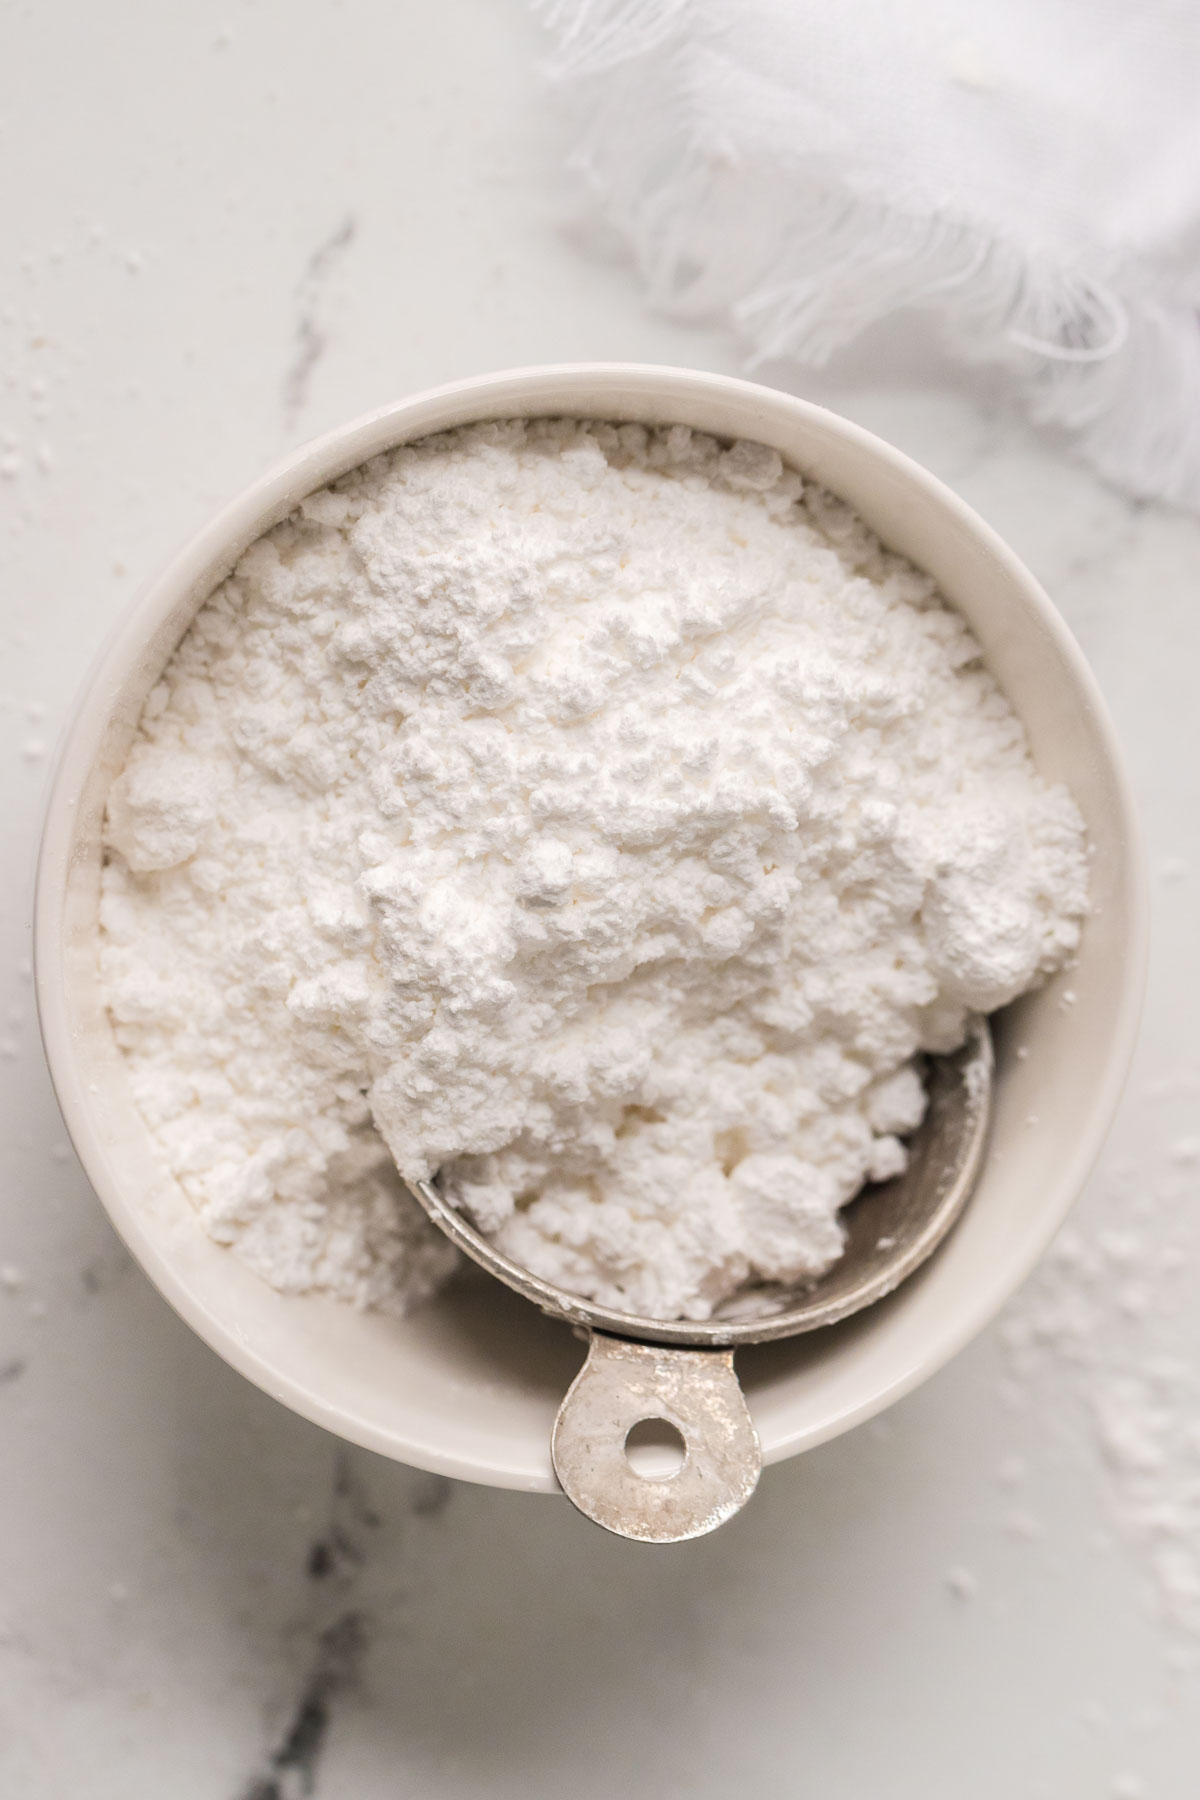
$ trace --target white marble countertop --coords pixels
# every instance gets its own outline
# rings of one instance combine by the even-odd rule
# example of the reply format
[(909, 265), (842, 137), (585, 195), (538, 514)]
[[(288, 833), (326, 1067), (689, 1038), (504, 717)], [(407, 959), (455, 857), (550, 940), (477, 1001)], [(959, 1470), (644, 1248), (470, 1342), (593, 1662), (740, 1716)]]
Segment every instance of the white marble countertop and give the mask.
[(534, 72), (540, 42), (518, 0), (328, 0), (94, 5), (44, 0), (7, 8), (0, 57), (0, 768), (6, 769), (0, 952), (0, 1792), (27, 1800), (264, 1800), (646, 1795), (781, 1793), (845, 1800), (1195, 1800), (1200, 1693), (1200, 1084), (1197, 877), (1200, 870), (1200, 524), (1123, 502), (984, 401), (941, 381), (901, 382), (887, 361), (822, 382), (820, 394), (941, 472), (1011, 540), (1062, 607), (1097, 670), (1125, 742), (1148, 833), (1156, 907), (1154, 961), (1142, 1048), (1118, 1125), (1063, 1251), (985, 1337), (881, 1421), (769, 1473), (749, 1511), (710, 1539), (662, 1552), (611, 1541), (556, 1501), (450, 1484), (342, 1447), (235, 1376), (173, 1316), (121, 1250), (64, 1143), (39, 1050), (28, 977), (30, 873), (51, 749), (90, 658), (133, 591), (210, 511), (288, 445), (373, 404), (446, 378), (531, 361), (626, 357), (738, 370), (734, 345), (648, 316), (631, 274), (586, 253), (561, 226), (560, 141)]

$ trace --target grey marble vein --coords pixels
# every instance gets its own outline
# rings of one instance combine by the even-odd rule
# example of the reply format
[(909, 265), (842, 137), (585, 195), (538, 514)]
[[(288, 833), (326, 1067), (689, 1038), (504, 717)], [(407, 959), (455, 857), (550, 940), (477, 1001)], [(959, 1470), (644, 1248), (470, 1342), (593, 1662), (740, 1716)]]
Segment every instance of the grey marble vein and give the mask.
[(275, 1745), (241, 1791), (239, 1800), (297, 1800), (315, 1793), (319, 1767), (338, 1700), (355, 1689), (371, 1636), (373, 1618), (358, 1594), (369, 1534), (382, 1525), (351, 1453), (342, 1449), (336, 1454), (327, 1524), (309, 1545), (304, 1566), (306, 1589), (300, 1633), (309, 1648), (301, 1684)]
[(293, 1800), (293, 1796), (307, 1796), (315, 1793), (319, 1763), (336, 1699), (355, 1685), (369, 1638), (364, 1614), (350, 1609), (336, 1618), (318, 1634), (312, 1665), (284, 1734), (269, 1760), (269, 1771), (252, 1779), (243, 1800)]
[(356, 236), (357, 220), (349, 213), (331, 234), (321, 241), (308, 258), (298, 287), (293, 357), (283, 377), (282, 394), (285, 425), (295, 424), (306, 403), (313, 374), (327, 347), (328, 329), (322, 318), (322, 305), (329, 281)]

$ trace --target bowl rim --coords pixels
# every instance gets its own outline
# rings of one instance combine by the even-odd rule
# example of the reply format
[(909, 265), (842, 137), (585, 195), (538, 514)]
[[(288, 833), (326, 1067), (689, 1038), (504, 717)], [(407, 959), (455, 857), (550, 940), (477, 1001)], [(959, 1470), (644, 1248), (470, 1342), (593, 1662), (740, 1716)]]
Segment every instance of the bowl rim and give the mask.
[(822, 405), (758, 383), (678, 366), (620, 362), (527, 365), (443, 384), (373, 409), (296, 446), (226, 503), (144, 585), (116, 622), (85, 677), (58, 747), (48, 791), (35, 881), (33, 952), (35, 1000), (49, 1071), (66, 1129), (96, 1195), (132, 1256), (179, 1316), (232, 1367), (302, 1416), (352, 1442), (437, 1473), (499, 1486), (557, 1492), (552, 1480), (535, 1480), (491, 1459), (450, 1454), (433, 1442), (398, 1443), (396, 1434), (320, 1395), (216, 1314), (147, 1230), (137, 1203), (112, 1182), (90, 1108), (67, 992), (63, 907), (70, 871), (75, 809), (118, 698), (155, 627), (204, 579), (198, 608), (247, 546), (309, 494), (388, 448), (479, 418), (505, 416), (486, 405), (501, 393), (515, 401), (506, 416), (589, 416), (588, 406), (520, 404), (520, 394), (552, 384), (606, 386), (617, 400), (623, 390), (661, 391), (666, 423), (672, 399), (734, 397), (819, 423), (924, 490), (945, 516), (979, 544), (1021, 590), (1072, 673), (1112, 780), (1128, 865), (1123, 873), (1129, 927), (1107, 1053), (1086, 1117), (1057, 1179), (1058, 1199), (1016, 1252), (977, 1284), (970, 1307), (929, 1335), (923, 1350), (857, 1403), (848, 1404), (823, 1427), (780, 1432), (764, 1449), (771, 1463), (828, 1440), (886, 1408), (941, 1368), (988, 1322), (1028, 1275), (1069, 1212), (1106, 1138), (1136, 1044), (1146, 980), (1150, 909), (1141, 834), (1124, 759), (1100, 687), (1073, 634), (1036, 579), (992, 527), (939, 478), (892, 444)]

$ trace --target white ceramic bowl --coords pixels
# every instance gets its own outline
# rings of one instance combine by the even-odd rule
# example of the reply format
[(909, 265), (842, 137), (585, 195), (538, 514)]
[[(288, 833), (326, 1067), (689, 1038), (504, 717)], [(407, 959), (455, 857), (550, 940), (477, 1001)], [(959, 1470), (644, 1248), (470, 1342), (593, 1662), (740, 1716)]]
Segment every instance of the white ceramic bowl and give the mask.
[(527, 369), (459, 383), (389, 406), (306, 445), (248, 490), (201, 532), (132, 609), (86, 690), (62, 752), (46, 819), (36, 903), (36, 983), (44, 1040), (67, 1127), (91, 1181), (126, 1244), (170, 1303), (225, 1359), (277, 1399), (346, 1438), (425, 1469), (511, 1488), (556, 1491), (548, 1447), (554, 1413), (583, 1352), (570, 1334), (494, 1283), (453, 1294), (398, 1321), (311, 1297), (281, 1297), (206, 1237), (182, 1192), (157, 1159), (133, 1102), (98, 990), (96, 945), (101, 822), (107, 787), (123, 759), (142, 703), (195, 612), (247, 545), (313, 491), (387, 447), (476, 419), (553, 414), (688, 425), (720, 435), (761, 440), (845, 499), (895, 548), (929, 571), (971, 624), (996, 675), (1024, 722), (1039, 770), (1069, 786), (1085, 816), (1094, 851), (1093, 904), (1077, 967), (999, 1019), (994, 1129), (984, 1172), (963, 1220), (941, 1252), (893, 1297), (839, 1327), (739, 1353), (739, 1368), (768, 1462), (805, 1450), (883, 1409), (941, 1366), (984, 1325), (1030, 1270), (1078, 1193), (1112, 1116), (1133, 1044), (1144, 979), (1146, 913), (1136, 824), (1114, 736), (1093, 679), (1072, 637), (1036, 582), (992, 531), (940, 482), (893, 448), (830, 412), (776, 391), (711, 375), (651, 366), (568, 366)]

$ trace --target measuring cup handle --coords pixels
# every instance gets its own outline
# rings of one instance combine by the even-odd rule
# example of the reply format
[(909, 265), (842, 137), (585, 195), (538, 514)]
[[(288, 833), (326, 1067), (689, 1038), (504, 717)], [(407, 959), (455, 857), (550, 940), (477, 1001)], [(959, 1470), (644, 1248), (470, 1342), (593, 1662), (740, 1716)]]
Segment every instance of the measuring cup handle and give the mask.
[[(552, 1435), (552, 1456), (558, 1479), (571, 1502), (588, 1517), (614, 1534), (646, 1542), (676, 1542), (706, 1534), (738, 1511), (754, 1491), (761, 1469), (761, 1449), (733, 1365), (733, 1350), (678, 1349), (649, 1345), (592, 1333), (586, 1362), (563, 1400)], [(647, 1420), (668, 1422), (681, 1436), (685, 1454), (678, 1470), (663, 1477), (643, 1476), (630, 1464), (625, 1441), (632, 1427)]]

